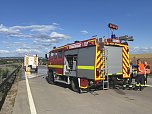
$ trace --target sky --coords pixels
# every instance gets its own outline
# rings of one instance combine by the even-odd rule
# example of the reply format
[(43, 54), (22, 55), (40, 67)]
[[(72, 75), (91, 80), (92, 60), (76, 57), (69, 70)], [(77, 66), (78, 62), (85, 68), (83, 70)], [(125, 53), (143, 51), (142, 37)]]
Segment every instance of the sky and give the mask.
[(71, 43), (77, 40), (82, 40), (89, 39), (96, 34), (98, 38), (104, 37), (108, 38), (112, 34), (108, 27), (108, 23), (113, 23), (119, 26), (118, 30), (113, 32), (119, 37), (126, 35), (134, 37), (134, 41), (129, 43), (130, 53), (152, 53), (152, 21), (152, 0), (1, 0), (0, 3), (0, 57), (10, 57), (23, 56), (26, 54), (37, 54), (42, 57), (44, 57), (44, 54), (49, 52), (54, 46), (61, 46), (65, 44)]

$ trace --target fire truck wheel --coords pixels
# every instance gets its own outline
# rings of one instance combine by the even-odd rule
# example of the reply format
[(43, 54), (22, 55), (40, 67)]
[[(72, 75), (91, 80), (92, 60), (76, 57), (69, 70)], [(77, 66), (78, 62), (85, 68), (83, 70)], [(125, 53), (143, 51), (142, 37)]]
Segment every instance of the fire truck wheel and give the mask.
[(77, 79), (72, 78), (74, 79), (71, 80), (71, 89), (75, 92), (76, 92), (80, 93), (80, 89), (79, 88)]
[(127, 87), (128, 82), (127, 79), (124, 79), (123, 82), (123, 89), (124, 91)]
[(35, 70), (36, 74), (38, 72), (38, 68), (36, 68)]
[(54, 84), (54, 79), (53, 72), (51, 70), (48, 74), (48, 83), (50, 84)]
[(114, 75), (112, 78), (113, 85), (113, 89), (116, 89), (117, 79), (116, 75), (115, 77)]

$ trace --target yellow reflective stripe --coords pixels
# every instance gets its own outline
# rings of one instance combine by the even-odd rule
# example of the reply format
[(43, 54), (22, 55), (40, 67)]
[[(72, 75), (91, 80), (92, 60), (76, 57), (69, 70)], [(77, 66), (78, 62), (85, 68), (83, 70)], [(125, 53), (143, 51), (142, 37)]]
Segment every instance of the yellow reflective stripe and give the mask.
[(136, 86), (140, 86), (140, 84), (136, 84)]
[(126, 46), (127, 45), (119, 44), (115, 44), (122, 47)]
[(62, 47), (58, 47), (52, 50), (56, 50), (68, 47), (66, 46), (60, 46)]
[(97, 64), (98, 62), (98, 61), (102, 58), (99, 58), (101, 57), (97, 58)]
[(123, 74), (121, 73), (115, 73), (118, 75)]
[(34, 56), (34, 63), (36, 66), (37, 60), (37, 56)]
[(141, 87), (144, 87), (146, 85), (142, 84), (141, 83)]
[(80, 86), (80, 88), (84, 89), (88, 88), (88, 86), (82, 87), (84, 86)]
[(127, 53), (125, 48), (123, 48), (123, 51), (128, 58), (129, 58), (129, 54)]
[(123, 68), (123, 73), (127, 73), (126, 72)]
[(29, 58), (27, 56), (26, 58), (26, 65), (28, 65), (28, 62)]
[[(96, 46), (95, 53), (96, 51), (95, 56), (95, 66), (94, 66), (96, 70), (97, 66), (96, 68), (97, 60), (97, 43), (95, 39), (95, 46), (96, 44), (95, 48)], [(96, 72), (94, 72), (94, 76), (95, 80), (99, 79), (96, 77)]]
[(56, 73), (58, 75), (62, 75), (64, 74), (60, 74)]
[(123, 53), (123, 64), (125, 64), (128, 68), (129, 64), (129, 59), (127, 59), (124, 55)]
[(100, 51), (98, 51), (97, 54), (97, 56), (100, 55)]
[(99, 63), (97, 67), (98, 69), (100, 65), (101, 67), (101, 63)]
[(55, 68), (63, 68), (65, 66), (61, 65), (48, 65), (48, 67)]
[(123, 78), (130, 78), (130, 75), (126, 73), (124, 75), (123, 73)]
[[(119, 75), (123, 73), (121, 73), (116, 73), (116, 75)], [(107, 75), (111, 75), (113, 74), (109, 74)], [(114, 73), (114, 75), (115, 75), (115, 74)]]
[[(78, 69), (83, 69), (90, 70), (94, 70), (94, 66), (77, 66)], [(63, 68), (65, 66), (61, 65), (48, 65), (48, 67), (55, 68)]]
[[(129, 67), (128, 64), (126, 64), (126, 62), (123, 57), (123, 65), (126, 68), (127, 71), (127, 68), (126, 67)], [(126, 67), (125, 66), (126, 66)]]
[(94, 66), (77, 66), (77, 69), (81, 69), (88, 70), (94, 70)]

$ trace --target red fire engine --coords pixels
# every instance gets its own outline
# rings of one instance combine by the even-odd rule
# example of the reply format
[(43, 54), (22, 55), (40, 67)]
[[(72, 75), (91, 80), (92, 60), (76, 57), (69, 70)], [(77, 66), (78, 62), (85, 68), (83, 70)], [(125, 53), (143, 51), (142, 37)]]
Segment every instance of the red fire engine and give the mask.
[(109, 81), (112, 80), (114, 86), (118, 80), (122, 80), (123, 81), (123, 85), (126, 85), (127, 79), (130, 78), (129, 71), (130, 65), (129, 54), (129, 50), (127, 41), (132, 40), (132, 38), (127, 36), (122, 36), (124, 37), (115, 38), (111, 38), (107, 39), (103, 38), (98, 39), (96, 38), (92, 38), (88, 40), (80, 41), (75, 41), (74, 43), (65, 45), (60, 47), (55, 47), (49, 52), (48, 63), (48, 74), (47, 79), (49, 83), (53, 84), (56, 82), (64, 83), (70, 85), (73, 91), (80, 92), (83, 90), (87, 90), (91, 87), (95, 87), (99, 85), (102, 85), (103, 89), (108, 89), (109, 87)]

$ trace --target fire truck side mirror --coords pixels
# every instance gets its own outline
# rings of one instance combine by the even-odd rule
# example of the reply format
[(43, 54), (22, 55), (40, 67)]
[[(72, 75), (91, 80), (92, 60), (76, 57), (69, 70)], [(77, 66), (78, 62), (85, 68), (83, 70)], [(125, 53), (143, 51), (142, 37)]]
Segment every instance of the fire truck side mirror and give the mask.
[(45, 53), (45, 58), (48, 59), (47, 53), (46, 55)]

